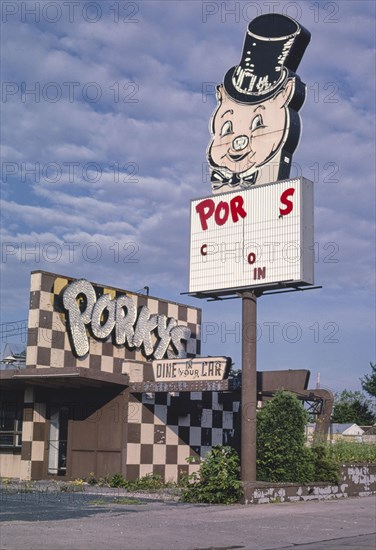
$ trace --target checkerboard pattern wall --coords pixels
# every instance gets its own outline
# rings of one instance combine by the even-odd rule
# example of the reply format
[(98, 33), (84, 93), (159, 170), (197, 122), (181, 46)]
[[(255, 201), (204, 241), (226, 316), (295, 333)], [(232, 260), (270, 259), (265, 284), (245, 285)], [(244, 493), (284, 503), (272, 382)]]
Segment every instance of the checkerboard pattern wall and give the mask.
[[(126, 478), (133, 479), (152, 473), (161, 475), (164, 480), (176, 480), (183, 474), (189, 474), (198, 469), (200, 464), (187, 464), (186, 457), (202, 459), (215, 444), (224, 444), (238, 447), (239, 403), (235, 398), (222, 402), (218, 392), (204, 391), (203, 392), (157, 393), (130, 393), (128, 412), (128, 432), (124, 443), (126, 458)], [(62, 293), (72, 279), (40, 271), (32, 273), (28, 330), (28, 342), (26, 363), (28, 367), (45, 368), (84, 367), (116, 374), (122, 373), (124, 361), (146, 361), (141, 349), (129, 349), (125, 346), (115, 346), (111, 340), (99, 341), (89, 335), (90, 347), (88, 355), (80, 359), (73, 354), (67, 327), (67, 320), (62, 301)], [(98, 297), (105, 293), (115, 298), (123, 294), (131, 295), (138, 307), (147, 306), (151, 313), (175, 318), (179, 325), (189, 326), (192, 335), (187, 344), (187, 357), (194, 357), (200, 354), (200, 339), (201, 309), (191, 307), (117, 289), (93, 285)], [(43, 476), (44, 444), (46, 437), (46, 404), (38, 403), (29, 396), (25, 401), (25, 415), (23, 429), (22, 461), (28, 471), (26, 477), (37, 479)]]
[[(89, 335), (90, 345), (90, 350), (86, 357), (80, 358), (76, 357), (72, 350), (69, 334), (67, 330), (67, 318), (62, 302), (62, 292), (73, 279), (39, 271), (31, 273), (31, 286), (28, 328), (28, 341), (26, 363), (28, 367), (53, 367), (57, 368), (70, 367), (83, 367), (112, 373), (121, 374), (123, 361), (127, 360), (146, 361), (141, 349), (130, 349), (125, 346), (117, 346), (112, 343), (111, 338), (100, 341)], [(200, 354), (200, 337), (201, 313), (200, 309), (118, 289), (94, 285), (97, 295), (110, 294), (112, 298), (125, 294), (132, 297), (136, 301), (137, 309), (143, 306), (147, 306), (152, 314), (162, 314), (176, 319), (179, 325), (188, 326), (191, 331), (191, 336), (187, 344), (187, 357), (194, 357)]]
[(43, 474), (44, 455), (45, 443), (46, 417), (46, 403), (40, 403), (35, 400), (33, 388), (27, 388), (25, 391), (23, 416), (22, 433), (21, 468), (21, 477), (24, 479), (43, 479)]
[(219, 394), (215, 392), (189, 392), (177, 394), (165, 393), (146, 394), (148, 393), (130, 395), (128, 414), (128, 436), (127, 440), (126, 477), (132, 480), (150, 473), (161, 475), (165, 481), (177, 481), (182, 474), (190, 474), (199, 468), (199, 464), (187, 464), (186, 457), (193, 457), (198, 460), (204, 458), (214, 445), (221, 444), (238, 447), (239, 401), (231, 400), (223, 404), (219, 403)]

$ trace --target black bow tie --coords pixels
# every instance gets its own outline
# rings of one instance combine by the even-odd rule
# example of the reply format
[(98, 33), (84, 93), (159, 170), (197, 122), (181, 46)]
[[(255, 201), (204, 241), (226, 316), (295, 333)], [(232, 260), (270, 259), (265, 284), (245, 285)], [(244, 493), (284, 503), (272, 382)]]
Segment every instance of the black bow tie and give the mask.
[(248, 176), (242, 178), (238, 173), (233, 173), (230, 178), (225, 177), (220, 171), (214, 170), (211, 175), (211, 180), (213, 189), (218, 189), (225, 185), (232, 187), (234, 187), (239, 185), (246, 188), (250, 186), (255, 184), (257, 176), (257, 171)]

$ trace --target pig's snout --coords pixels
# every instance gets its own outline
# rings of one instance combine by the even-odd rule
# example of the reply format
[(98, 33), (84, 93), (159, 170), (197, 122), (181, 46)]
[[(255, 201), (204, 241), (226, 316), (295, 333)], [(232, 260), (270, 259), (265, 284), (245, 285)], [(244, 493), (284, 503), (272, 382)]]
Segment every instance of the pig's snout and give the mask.
[(249, 140), (249, 139), (246, 135), (242, 135), (235, 138), (232, 143), (232, 147), (235, 151), (239, 151), (244, 149), (248, 146)]

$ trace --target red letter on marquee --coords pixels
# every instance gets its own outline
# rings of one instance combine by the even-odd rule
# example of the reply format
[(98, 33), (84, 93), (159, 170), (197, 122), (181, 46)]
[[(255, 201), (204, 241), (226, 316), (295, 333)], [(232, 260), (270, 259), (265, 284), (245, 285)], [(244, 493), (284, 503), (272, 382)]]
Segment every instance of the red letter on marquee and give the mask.
[(252, 265), (256, 260), (256, 256), (255, 253), (251, 252), (252, 253), (248, 254), (248, 258), (247, 256), (248, 263)]
[(231, 212), (233, 221), (236, 222), (238, 221), (238, 216), (245, 218), (247, 214), (243, 207), (244, 201), (243, 202), (243, 197), (239, 195), (233, 198), (230, 203)]
[(196, 205), (196, 211), (199, 215), (202, 229), (207, 230), (208, 229), (207, 220), (213, 215), (215, 203), (212, 199), (207, 199), (203, 201)]
[[(230, 209), (228, 203), (223, 201), (220, 201), (217, 206), (216, 208), (215, 215), (215, 223), (220, 226), (224, 225), (226, 222), (228, 218)], [(221, 212), (223, 212), (223, 215), (221, 215)]]
[(280, 211), (280, 215), (283, 216), (287, 215), (292, 212), (293, 208), (293, 202), (288, 198), (293, 196), (295, 192), (295, 188), (287, 188), (282, 194), (280, 199), (282, 203), (285, 207), (284, 209), (280, 208), (279, 211)]

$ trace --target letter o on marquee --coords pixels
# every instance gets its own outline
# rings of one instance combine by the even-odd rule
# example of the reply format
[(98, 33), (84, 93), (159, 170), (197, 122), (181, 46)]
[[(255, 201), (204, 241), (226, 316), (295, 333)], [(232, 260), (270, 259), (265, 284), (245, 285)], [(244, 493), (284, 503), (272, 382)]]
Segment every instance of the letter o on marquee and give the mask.
[[(225, 224), (228, 218), (229, 214), (229, 210), (230, 208), (228, 203), (223, 201), (220, 201), (217, 206), (215, 212), (215, 220), (216, 224), (220, 226)], [(224, 213), (222, 217), (221, 215), (222, 210)]]
[(248, 254), (247, 259), (248, 262), (251, 266), (256, 260), (256, 254), (253, 252), (252, 252)]

